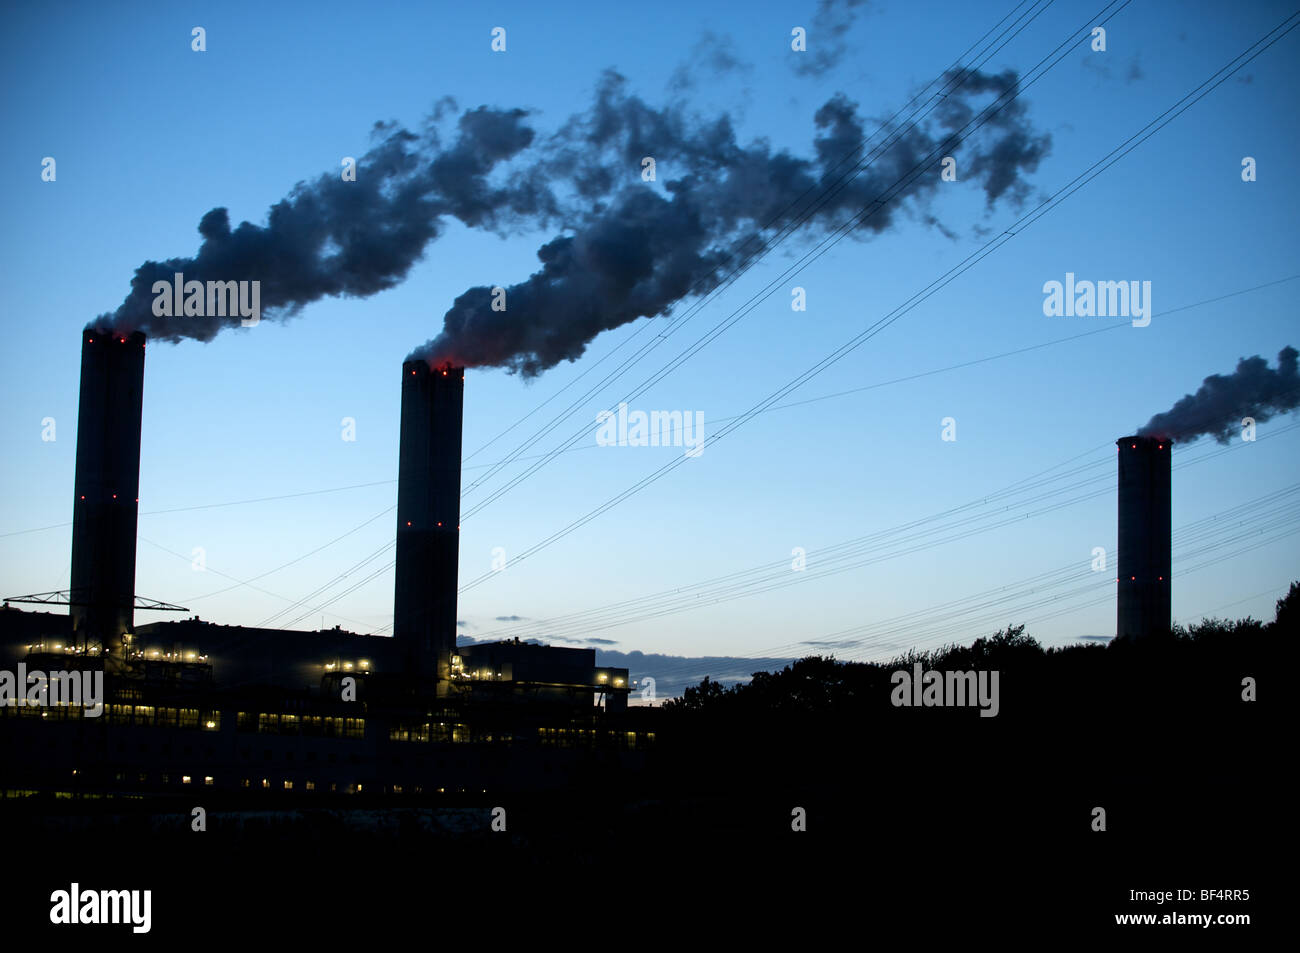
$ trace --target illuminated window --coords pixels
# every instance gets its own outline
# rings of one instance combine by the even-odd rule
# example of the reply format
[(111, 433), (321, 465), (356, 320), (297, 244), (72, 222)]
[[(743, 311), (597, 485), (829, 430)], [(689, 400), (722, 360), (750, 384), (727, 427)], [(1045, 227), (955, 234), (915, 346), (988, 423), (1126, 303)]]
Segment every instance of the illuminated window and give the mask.
[(315, 785), (314, 781), (307, 781), (305, 784), (305, 789), (308, 791), (315, 791)]
[(186, 775), (182, 777), (182, 784), (191, 784), (191, 776)]
[(261, 785), (263, 789), (269, 788), (269, 780), (264, 778), (261, 782)]
[(204, 784), (208, 786), (213, 785), (214, 781), (213, 776), (204, 776)]
[(293, 782), (290, 780), (283, 780), (283, 786), (284, 790), (293, 790)]

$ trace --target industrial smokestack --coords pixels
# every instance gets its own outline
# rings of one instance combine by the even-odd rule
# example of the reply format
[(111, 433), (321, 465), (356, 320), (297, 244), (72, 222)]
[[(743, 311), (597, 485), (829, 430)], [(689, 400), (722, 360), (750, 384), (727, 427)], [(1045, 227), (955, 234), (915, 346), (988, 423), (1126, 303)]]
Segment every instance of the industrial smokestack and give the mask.
[(445, 687), (450, 671), (450, 659), (455, 650), (464, 368), (447, 364), (434, 367), (420, 358), (403, 363), (399, 461), (394, 617), (393, 634), (404, 645), (407, 672), (438, 677), (439, 689)]
[(1118, 439), (1118, 563), (1117, 638), (1134, 638), (1167, 633), (1171, 625), (1171, 440), (1159, 437), (1131, 436)]
[(133, 627), (145, 334), (92, 329), (83, 331), (75, 479), (70, 592), (74, 638), (99, 642), (106, 652), (118, 650)]

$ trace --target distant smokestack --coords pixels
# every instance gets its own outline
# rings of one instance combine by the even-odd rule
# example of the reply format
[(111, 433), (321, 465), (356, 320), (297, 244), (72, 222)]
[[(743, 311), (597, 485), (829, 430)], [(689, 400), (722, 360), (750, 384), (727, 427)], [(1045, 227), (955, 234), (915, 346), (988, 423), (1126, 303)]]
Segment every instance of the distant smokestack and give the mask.
[(464, 368), (448, 365), (433, 367), (426, 361), (416, 359), (403, 363), (399, 461), (394, 618), (393, 633), (404, 645), (408, 671), (438, 678), (443, 685), (449, 676), (450, 659), (455, 650), (456, 626)]
[(71, 612), (75, 638), (99, 641), (105, 650), (117, 650), (133, 627), (145, 334), (96, 329), (83, 331), (75, 479), (71, 572)]
[(1131, 436), (1118, 439), (1118, 559), (1117, 638), (1133, 638), (1168, 633), (1171, 623), (1171, 441), (1166, 438)]

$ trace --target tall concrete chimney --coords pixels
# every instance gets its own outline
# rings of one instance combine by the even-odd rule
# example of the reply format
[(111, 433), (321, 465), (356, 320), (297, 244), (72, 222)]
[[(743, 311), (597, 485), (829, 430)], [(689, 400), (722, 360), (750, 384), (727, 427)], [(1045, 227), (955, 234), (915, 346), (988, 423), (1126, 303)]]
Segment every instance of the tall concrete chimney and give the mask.
[(123, 333), (95, 329), (83, 332), (77, 439), (70, 583), (74, 639), (99, 642), (105, 651), (118, 651), (133, 628), (145, 338), (143, 332)]
[(393, 634), (404, 646), (407, 672), (437, 678), (439, 691), (446, 688), (456, 637), (464, 368), (447, 365), (433, 368), (423, 359), (403, 363), (399, 461), (394, 614)]
[(1118, 439), (1118, 551), (1117, 638), (1134, 638), (1167, 633), (1171, 626), (1171, 441), (1166, 438), (1132, 436)]

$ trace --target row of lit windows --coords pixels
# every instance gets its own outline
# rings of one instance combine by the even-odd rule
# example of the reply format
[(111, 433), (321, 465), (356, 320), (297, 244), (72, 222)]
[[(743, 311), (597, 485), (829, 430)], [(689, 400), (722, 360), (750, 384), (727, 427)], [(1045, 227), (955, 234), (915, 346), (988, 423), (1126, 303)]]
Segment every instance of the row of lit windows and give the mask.
[[(269, 779), (263, 778), (257, 786), (263, 789), (270, 789), (274, 787), (288, 791), (295, 789), (295, 781), (287, 779), (282, 780), (279, 785), (274, 785)], [(316, 782), (308, 780), (302, 783), (302, 790), (313, 791), (317, 789)], [(354, 785), (346, 785), (345, 790), (349, 793), (360, 792), (363, 787), (359, 784)], [(254, 786), (252, 779), (245, 778), (240, 781), (240, 788), (250, 788)], [(337, 791), (338, 787), (337, 783), (331, 783), (327, 789), (331, 791)]]
[[(101, 714), (90, 721), (105, 719), (112, 724), (197, 729), (216, 731), (220, 726), (220, 711), (205, 711), (195, 708), (177, 708), (142, 705), (110, 704), (105, 706)], [(0, 713), (23, 717), (56, 720), (81, 719), (86, 717), (86, 707), (78, 705), (57, 705), (53, 706), (0, 706)]]
[(84, 716), (85, 708), (81, 706), (70, 706), (61, 704), (52, 706), (16, 706), (0, 705), (0, 716), (35, 718), (41, 719), (66, 720), (70, 718), (80, 719)]
[(566, 747), (591, 747), (603, 739), (608, 745), (634, 750), (638, 748), (648, 748), (654, 744), (655, 732), (618, 731), (610, 730), (602, 732), (594, 729), (572, 728), (548, 728), (542, 727), (538, 729), (539, 742), (544, 745)]
[[(240, 788), (285, 791), (301, 790), (310, 792), (325, 791), (336, 793), (359, 794), (366, 791), (362, 783), (349, 783), (341, 784), (334, 782), (318, 784), (310, 780), (299, 783), (288, 779), (273, 781), (267, 778), (255, 779), (244, 778), (240, 780)], [(22, 789), (9, 788), (0, 790), (0, 798), (20, 799), (52, 794), (59, 799), (98, 799), (114, 796), (109, 794), (67, 791), (48, 792), (36, 789)], [(409, 790), (403, 785), (394, 784), (380, 789), (386, 793), (400, 795), (405, 793), (422, 794), (426, 789), (421, 785), (412, 786)], [(196, 776), (183, 776), (183, 783), (199, 783), (200, 779)], [(429, 793), (447, 793), (446, 787), (428, 788)], [(205, 775), (201, 780), (205, 785), (211, 785), (214, 779)], [(126, 781), (125, 774), (117, 773), (116, 780), (120, 782)], [(137, 777), (141, 783), (147, 782), (147, 775), (142, 774)], [(163, 783), (170, 783), (170, 775), (161, 775)], [(455, 790), (465, 794), (466, 789), (462, 787)], [(485, 789), (479, 789), (483, 793), (487, 793)]]
[(208, 731), (216, 731), (220, 729), (221, 712), (211, 710), (205, 711), (195, 708), (176, 708), (161, 706), (112, 704), (105, 707), (110, 723), (191, 729), (200, 729)]
[[(257, 712), (238, 712), (237, 727), (240, 732), (359, 739), (365, 736), (365, 718)], [(221, 712), (190, 708), (113, 704), (104, 707), (109, 723), (215, 731), (220, 729)], [(599, 743), (630, 749), (645, 748), (654, 744), (654, 732), (615, 731), (586, 728), (541, 728), (537, 732), (542, 745), (566, 747), (592, 747)], [(492, 742), (495, 736), (489, 732), (475, 732), (466, 724), (426, 722), (422, 724), (397, 726), (389, 730), (390, 741), (426, 743), (450, 743)], [(0, 707), (1, 713), (60, 720), (84, 715), (81, 707)]]
[(418, 725), (397, 726), (390, 729), (389, 736), (390, 741), (433, 743), (462, 743), (472, 741), (492, 741), (492, 735), (473, 736), (468, 725), (449, 723), (425, 723)]
[[(159, 778), (163, 786), (178, 782), (183, 785), (215, 786), (214, 776), (181, 775), (161, 774)], [(296, 782), (288, 779), (273, 782), (265, 777), (256, 783), (253, 779), (245, 778), (240, 780), (240, 787), (245, 789), (256, 787), (263, 789), (295, 790)], [(301, 783), (298, 790), (317, 791), (317, 782), (309, 780)], [(362, 784), (345, 784), (342, 789), (347, 793), (361, 793)], [(147, 783), (149, 778), (147, 772), (131, 776), (140, 783)], [(119, 782), (128, 782), (128, 777), (125, 772), (117, 772), (114, 778)], [(337, 791), (340, 787), (335, 783), (329, 783), (328, 790)]]
[(324, 737), (363, 738), (365, 733), (365, 718), (257, 712), (239, 712), (237, 718), (237, 729), (242, 732), (253, 732), (267, 734), (319, 736)]

